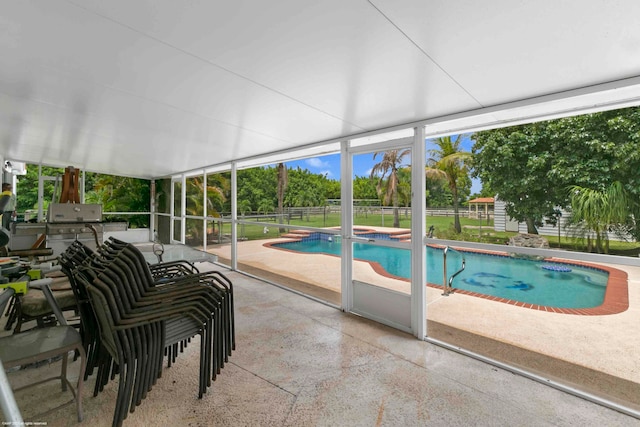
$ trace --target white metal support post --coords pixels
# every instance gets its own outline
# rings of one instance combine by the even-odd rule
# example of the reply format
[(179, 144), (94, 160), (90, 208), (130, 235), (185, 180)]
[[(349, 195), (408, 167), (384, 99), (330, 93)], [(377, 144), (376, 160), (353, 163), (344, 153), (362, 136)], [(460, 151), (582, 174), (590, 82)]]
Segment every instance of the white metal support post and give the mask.
[(181, 226), (180, 235), (180, 242), (185, 245), (186, 239), (185, 240), (186, 232), (186, 189), (186, 175), (182, 173), (181, 180), (181, 210), (180, 217), (181, 221), (180, 222)]
[(151, 178), (150, 183), (150, 202), (149, 204), (150, 208), (149, 231), (149, 240), (155, 242), (156, 240), (156, 231), (155, 233), (156, 225), (156, 180)]
[(22, 416), (18, 407), (9, 381), (6, 375), (4, 367), (0, 359), (0, 408), (1, 406), (5, 421), (2, 425), (19, 426), (25, 425)]
[(207, 200), (207, 172), (203, 169), (202, 175), (203, 179), (203, 201), (202, 199), (203, 206), (203, 210), (202, 217), (203, 215), (202, 226), (203, 239), (202, 243), (203, 251), (207, 252), (207, 216), (208, 212), (207, 205), (208, 205)]
[(175, 216), (175, 204), (174, 200), (175, 196), (175, 182), (173, 178), (171, 178), (170, 183), (170, 192), (169, 215), (170, 213), (169, 220), (170, 218), (169, 225), (169, 243), (173, 243), (174, 238)]
[(411, 330), (417, 338), (422, 339), (426, 336), (426, 248), (425, 244), (426, 228), (425, 220), (426, 216), (426, 178), (425, 168), (426, 158), (425, 131), (423, 126), (414, 128), (414, 138), (412, 152), (412, 186), (412, 196), (411, 243), (412, 247), (411, 274)]
[(341, 144), (341, 245), (341, 296), (342, 300), (341, 305), (342, 310), (347, 312), (351, 311), (353, 307), (352, 282), (352, 264), (353, 246), (350, 237), (353, 226), (353, 198), (352, 189), (353, 185), (352, 160), (352, 156), (349, 151), (349, 141), (343, 141)]
[(232, 218), (231, 227), (231, 269), (236, 272), (238, 263), (237, 258), (237, 163), (232, 161), (231, 168), (231, 214)]
[(42, 166), (40, 163), (38, 166), (38, 222), (44, 222), (44, 189), (42, 179)]

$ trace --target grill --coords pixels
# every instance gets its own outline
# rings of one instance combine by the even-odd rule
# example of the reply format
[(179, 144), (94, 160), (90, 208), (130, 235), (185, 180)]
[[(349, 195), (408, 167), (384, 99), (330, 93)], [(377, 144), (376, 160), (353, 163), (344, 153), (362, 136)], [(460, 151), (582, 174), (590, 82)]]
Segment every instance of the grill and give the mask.
[(89, 247), (95, 250), (103, 241), (104, 226), (101, 222), (102, 218), (102, 206), (98, 204), (90, 204), (56, 203), (49, 206), (46, 228), (47, 246), (53, 250), (54, 256), (64, 252), (71, 243), (76, 240), (80, 241)]

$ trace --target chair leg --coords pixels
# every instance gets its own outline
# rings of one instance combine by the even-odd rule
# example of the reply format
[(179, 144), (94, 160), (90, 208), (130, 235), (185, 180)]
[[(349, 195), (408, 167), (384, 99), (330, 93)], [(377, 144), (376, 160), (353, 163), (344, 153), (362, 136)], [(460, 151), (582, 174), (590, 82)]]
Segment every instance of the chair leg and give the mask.
[(68, 356), (68, 352), (65, 352), (62, 356), (61, 379), (62, 390), (63, 392), (67, 390), (67, 370)]
[(76, 388), (76, 402), (78, 417), (78, 422), (81, 422), (83, 419), (82, 396), (83, 391), (84, 377), (87, 361), (87, 357), (83, 347), (79, 346), (76, 351), (79, 352), (81, 365), (80, 366), (80, 371), (78, 375), (78, 380)]

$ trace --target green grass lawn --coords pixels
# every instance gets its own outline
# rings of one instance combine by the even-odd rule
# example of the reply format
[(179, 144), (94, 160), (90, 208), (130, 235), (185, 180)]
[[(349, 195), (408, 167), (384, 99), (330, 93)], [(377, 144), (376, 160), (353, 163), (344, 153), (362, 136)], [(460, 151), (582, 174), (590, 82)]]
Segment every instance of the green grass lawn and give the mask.
[[(333, 213), (325, 216), (321, 215), (312, 215), (301, 219), (291, 220), (287, 225), (291, 225), (293, 230), (297, 226), (320, 228), (331, 227), (339, 227), (341, 224), (341, 218), (339, 213)], [(263, 226), (246, 224), (240, 225), (238, 229), (239, 237), (246, 239), (252, 240), (277, 237), (281, 234), (279, 231), (279, 225), (277, 222), (269, 221), (268, 231), (266, 234)], [(393, 217), (387, 214), (384, 218), (380, 215), (358, 215), (353, 219), (356, 226), (365, 226), (377, 227), (381, 226), (392, 227), (393, 223)], [(469, 238), (474, 234), (480, 237), (480, 230), (484, 236), (493, 231), (493, 221), (491, 220), (488, 225), (486, 219), (481, 221), (476, 219), (460, 218), (462, 227), (469, 226), (476, 227), (476, 229), (465, 230), (464, 235)], [(453, 226), (453, 216), (448, 217), (426, 217), (426, 223), (427, 227), (433, 225), (435, 229), (435, 236), (438, 237), (440, 233), (442, 238)], [(400, 228), (411, 229), (411, 219), (401, 214), (400, 221)], [(230, 224), (225, 223), (222, 230), (223, 234), (230, 234)], [(498, 233), (500, 238), (504, 237), (508, 239), (507, 233)], [(478, 228), (482, 224), (482, 231)]]
[[(493, 219), (488, 224), (486, 219), (481, 220), (470, 218), (461, 217), (460, 222), (463, 229), (461, 234), (455, 233), (453, 229), (454, 216), (427, 216), (426, 221), (426, 227), (434, 226), (434, 237), (443, 239), (500, 244), (505, 244), (516, 232), (496, 232), (493, 228)], [(280, 233), (278, 222), (271, 222), (266, 231), (262, 225), (242, 224), (238, 226), (238, 235), (241, 240), (257, 240), (278, 237), (284, 233)], [(337, 227), (341, 225), (341, 220), (339, 212), (326, 215), (314, 215), (293, 220), (289, 223), (293, 230), (297, 226), (320, 228), (329, 227)], [(543, 236), (547, 238), (551, 247), (572, 251), (586, 252), (586, 242), (582, 239), (562, 237), (559, 243), (557, 236)], [(380, 226), (391, 227), (393, 223), (393, 217), (387, 214), (383, 219), (382, 215), (360, 214), (353, 219), (356, 226)], [(638, 257), (640, 251), (640, 243), (635, 242), (611, 241), (610, 242), (609, 254)], [(400, 228), (411, 229), (410, 217), (400, 216)], [(222, 223), (222, 233), (227, 236), (231, 235), (231, 227), (229, 223)], [(216, 224), (216, 235), (218, 230)]]

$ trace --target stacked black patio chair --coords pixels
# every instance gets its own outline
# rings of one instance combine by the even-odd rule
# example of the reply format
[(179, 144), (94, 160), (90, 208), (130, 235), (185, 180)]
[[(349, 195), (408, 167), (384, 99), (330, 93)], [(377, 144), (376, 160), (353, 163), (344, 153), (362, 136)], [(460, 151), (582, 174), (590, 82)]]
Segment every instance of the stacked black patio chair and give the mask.
[[(97, 320), (90, 304), (88, 294), (84, 287), (76, 283), (73, 271), (94, 256), (94, 251), (76, 239), (58, 258), (58, 262), (69, 281), (74, 294), (81, 320), (80, 329), (87, 358), (87, 369), (85, 373), (85, 381), (91, 375), (93, 375), (94, 369), (98, 369), (98, 379), (95, 383), (94, 396), (98, 394), (115, 374), (114, 370), (118, 366), (112, 366), (110, 353), (101, 350)], [(199, 272), (193, 263), (182, 260), (148, 265), (155, 281), (159, 282)], [(165, 349), (169, 367), (175, 361), (178, 351), (182, 352), (189, 341), (188, 339)]]
[[(82, 243), (76, 240), (58, 258), (58, 262), (69, 281), (76, 300), (78, 310), (80, 317), (80, 324), (79, 331), (82, 337), (83, 346), (87, 357), (87, 364), (85, 372), (85, 382), (93, 373), (94, 369), (100, 367), (100, 359), (101, 353), (107, 359), (101, 361), (109, 366), (111, 359), (107, 352), (106, 354), (101, 352), (97, 320), (89, 301), (89, 297), (84, 287), (77, 284), (72, 273), (76, 268), (84, 263), (87, 259), (93, 255), (93, 251)], [(102, 385), (97, 380), (93, 396), (96, 396)]]
[(93, 254), (80, 247), (68, 251), (59, 259), (73, 278), (73, 285), (77, 287), (79, 299), (88, 297), (100, 337), (91, 337), (96, 352), (94, 361), (99, 370), (95, 386), (104, 385), (116, 371), (110, 370), (110, 357), (117, 366), (120, 381), (113, 425), (121, 425), (127, 414), (140, 404), (161, 374), (164, 355), (168, 355), (168, 364), (173, 362), (178, 349), (182, 349), (184, 342), (193, 336), (200, 335), (199, 399), (203, 396), (235, 347), (232, 283), (220, 272), (198, 273), (187, 264), (174, 263), (153, 267), (146, 262), (141, 252), (132, 245), (115, 239), (110, 239)]

